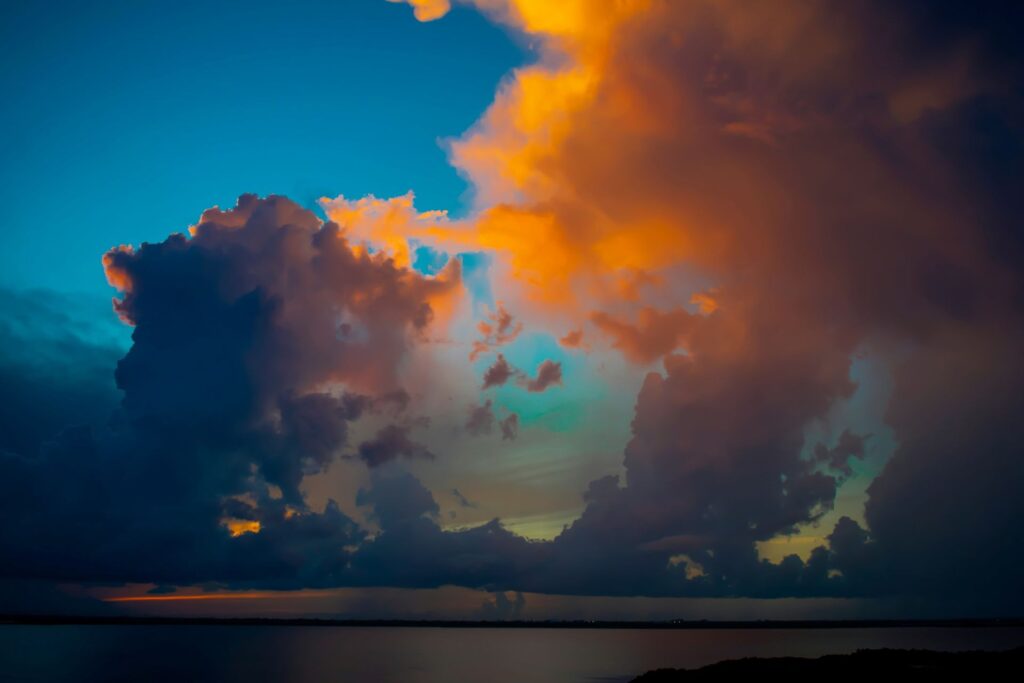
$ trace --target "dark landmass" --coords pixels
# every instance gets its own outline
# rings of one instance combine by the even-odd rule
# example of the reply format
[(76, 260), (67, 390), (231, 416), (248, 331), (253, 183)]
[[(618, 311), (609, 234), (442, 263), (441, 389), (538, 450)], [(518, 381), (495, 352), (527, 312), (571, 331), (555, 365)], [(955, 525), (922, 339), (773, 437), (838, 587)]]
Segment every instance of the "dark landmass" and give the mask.
[(849, 655), (830, 655), (817, 658), (748, 658), (724, 661), (697, 669), (662, 669), (651, 671), (633, 679), (632, 683), (688, 683), (692, 681), (735, 681), (747, 676), (784, 676), (801, 680), (864, 680), (865, 676), (873, 674), (897, 675), (901, 681), (944, 680), (955, 678), (962, 680), (997, 680), (1024, 666), (1024, 646), (1012, 650), (999, 652), (979, 651), (953, 652), (938, 652), (926, 650), (897, 650), (891, 649), (861, 650)]
[(354, 619), (307, 618), (210, 618), (72, 615), (0, 615), (0, 624), (47, 625), (184, 625), (370, 627), (485, 628), (557, 628), (580, 629), (820, 629), (843, 628), (1001, 628), (1009, 627), (1024, 628), (1024, 618), (988, 619), (898, 620), (784, 620), (730, 621), (686, 620), (651, 621), (517, 621)]

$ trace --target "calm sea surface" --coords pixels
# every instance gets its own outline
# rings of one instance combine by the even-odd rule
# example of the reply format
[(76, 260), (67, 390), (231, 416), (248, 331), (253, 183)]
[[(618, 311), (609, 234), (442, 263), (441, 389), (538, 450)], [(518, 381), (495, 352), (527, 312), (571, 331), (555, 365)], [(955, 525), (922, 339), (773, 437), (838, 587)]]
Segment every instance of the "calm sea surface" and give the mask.
[(172, 626), (40, 626), (0, 625), (0, 681), (86, 682), (91, 681), (260, 681), (374, 683), (438, 683), (481, 682), (492, 683), (625, 681), (649, 669), (661, 667), (691, 667), (744, 656), (811, 656), (850, 652), (860, 648), (1003, 649), (1024, 645), (1024, 628), (916, 628), (789, 630), (638, 630), (400, 628), (176, 625)]

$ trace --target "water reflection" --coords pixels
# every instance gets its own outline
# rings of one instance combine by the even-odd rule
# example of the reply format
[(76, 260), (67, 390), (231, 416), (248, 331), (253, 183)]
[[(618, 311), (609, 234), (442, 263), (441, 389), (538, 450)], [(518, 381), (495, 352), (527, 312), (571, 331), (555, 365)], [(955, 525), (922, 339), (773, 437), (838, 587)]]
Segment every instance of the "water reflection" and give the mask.
[(183, 625), (167, 626), (36, 626), (4, 625), (0, 627), (0, 681), (88, 682), (93, 681), (260, 681), (382, 683), (448, 683), (487, 681), (494, 683), (626, 681), (648, 669), (663, 667), (693, 667), (744, 656), (812, 656), (850, 652), (860, 648), (1003, 649), (1024, 645), (1024, 628), (917, 628), (790, 630), (629, 630), (405, 628)]

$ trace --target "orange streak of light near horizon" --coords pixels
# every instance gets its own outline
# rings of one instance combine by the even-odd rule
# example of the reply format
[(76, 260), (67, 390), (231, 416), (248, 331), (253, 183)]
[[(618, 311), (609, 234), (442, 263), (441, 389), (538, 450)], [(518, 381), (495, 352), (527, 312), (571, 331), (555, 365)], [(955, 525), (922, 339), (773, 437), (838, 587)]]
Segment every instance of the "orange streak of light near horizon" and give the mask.
[(290, 593), (286, 596), (279, 593), (269, 592), (246, 592), (244, 593), (222, 593), (179, 595), (161, 595), (123, 596), (100, 598), (105, 602), (154, 602), (196, 600), (227, 600), (250, 599), (268, 599), (286, 597), (302, 597), (302, 593)]

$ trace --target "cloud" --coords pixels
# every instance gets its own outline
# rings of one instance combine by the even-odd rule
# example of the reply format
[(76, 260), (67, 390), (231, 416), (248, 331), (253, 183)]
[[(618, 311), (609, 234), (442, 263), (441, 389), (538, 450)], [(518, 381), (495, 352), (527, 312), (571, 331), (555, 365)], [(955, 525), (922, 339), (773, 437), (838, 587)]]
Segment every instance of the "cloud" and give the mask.
[(515, 413), (508, 413), (505, 417), (498, 419), (493, 408), (492, 400), (488, 399), (480, 406), (470, 406), (468, 417), (464, 426), (467, 432), (474, 436), (481, 436), (491, 434), (496, 423), (499, 428), (503, 440), (513, 440), (518, 436), (519, 424), (519, 416)]
[(537, 368), (536, 376), (532, 378), (523, 378), (523, 384), (529, 392), (542, 392), (554, 385), (562, 386), (562, 372), (561, 363), (550, 360), (545, 360)]
[(475, 360), (481, 355), (494, 349), (512, 342), (518, 337), (523, 328), (522, 322), (516, 322), (512, 315), (505, 309), (502, 303), (498, 302), (494, 311), (488, 313), (485, 320), (479, 322), (477, 328), (483, 339), (473, 341), (472, 350), (470, 356), (471, 361)]
[(413, 440), (408, 436), (412, 425), (404, 425), (390, 424), (379, 430), (374, 438), (360, 444), (358, 450), (359, 457), (370, 467), (377, 467), (387, 462), (401, 458), (419, 458), (431, 460), (437, 457), (422, 444)]
[(558, 339), (560, 345), (567, 348), (577, 349), (578, 348), (587, 348), (583, 340), (583, 330), (576, 330), (571, 330)]
[(435, 521), (439, 508), (431, 493), (414, 477), (408, 473), (386, 474), (376, 470), (371, 477), (371, 488), (360, 491), (359, 504), (371, 506), (373, 517), (379, 521), (382, 532), (364, 542), (351, 562), (350, 585), (432, 587), (450, 584), (481, 587), (521, 582), (527, 569), (535, 564), (542, 548), (507, 530), (496, 520), (472, 528), (449, 531), (442, 530)]
[[(100, 425), (91, 419), (93, 405), (79, 406), (85, 419), (52, 435), (34, 452), (0, 452), (0, 542), (8, 551), (2, 572), (5, 577), (89, 581), (136, 581), (175, 585), (217, 581), (239, 586), (290, 587), (339, 585), (351, 552), (366, 534), (330, 500), (322, 510), (310, 509), (300, 486), (307, 475), (324, 470), (348, 444), (348, 425), (368, 412), (399, 415), (408, 401), (395, 368), (431, 323), (433, 302), (453, 294), (458, 282), (457, 264), (430, 279), (399, 267), (385, 256), (351, 248), (334, 223), (324, 223), (286, 198), (243, 195), (233, 210), (206, 210), (188, 237), (176, 233), (163, 242), (111, 250), (103, 260), (109, 278), (123, 293), (114, 308), (133, 328), (132, 345), (117, 364), (114, 375), (123, 399)], [(362, 458), (373, 465), (401, 456), (426, 454), (393, 425), (359, 448)], [(54, 375), (38, 391), (56, 397), (67, 383), (67, 376)], [(257, 532), (231, 536), (227, 521), (238, 520)], [(98, 379), (84, 395), (103, 395)], [(85, 344), (77, 360), (96, 355)], [(33, 436), (11, 443), (32, 444)]]
[(464, 508), (476, 508), (477, 504), (467, 499), (457, 488), (452, 488), (452, 494), (456, 499), (460, 506)]
[(74, 424), (102, 425), (120, 401), (113, 378), (113, 370), (124, 349), (103, 330), (98, 330), (94, 320), (84, 319), (83, 313), (99, 316), (104, 312), (91, 301), (84, 301), (43, 290), (19, 291), (0, 289), (0, 381), (4, 388), (5, 399), (0, 401), (0, 450), (34, 457), (42, 445), (64, 427)]
[[(477, 3), (537, 45), (538, 62), (514, 71), (477, 125), (449, 146), (452, 161), (474, 185), (475, 211), (462, 222), (415, 210), (412, 197), (325, 200), (328, 224), (284, 198), (243, 196), (235, 209), (206, 211), (191, 235), (107, 253), (107, 278), (123, 293), (114, 307), (134, 328), (132, 345), (115, 370), (123, 401), (107, 427), (69, 427), (49, 440), (28, 432), (0, 455), (0, 520), (0, 546), (10, 550), (5, 576), (97, 581), (202, 582), (288, 587), (329, 585), (470, 586), (484, 589), (594, 595), (779, 596), (916, 596), (977, 611), (1020, 610), (1023, 371), (1024, 249), (1019, 223), (1024, 156), (1018, 7), (810, 3), (781, 11), (775, 2), (574, 3), (564, 12), (524, 0)], [(310, 510), (300, 485), (347, 446), (350, 423), (402, 388), (402, 360), (458, 292), (459, 258), (429, 279), (409, 270), (409, 238), (446, 252), (493, 253), (495, 277), (524, 320), (593, 325), (631, 363), (662, 364), (643, 379), (619, 476), (601, 476), (584, 488), (582, 515), (552, 541), (530, 542), (494, 520), (469, 529), (442, 530), (433, 494), (410, 474), (394, 474), (403, 457), (427, 456), (400, 416), (357, 450), (374, 471), (358, 499), (381, 529), (371, 536), (332, 504)], [(893, 373), (887, 420), (898, 447), (868, 491), (863, 524), (843, 516), (810, 556), (767, 562), (757, 545), (823, 521), (863, 444), (848, 425), (835, 446), (809, 447), (806, 432), (853, 398), (852, 358), (868, 351)], [(524, 327), (500, 303), (479, 326), (472, 358), (509, 344)], [(561, 365), (548, 359), (524, 385), (537, 392), (561, 381)], [(484, 389), (521, 377), (500, 354), (484, 375)], [(258, 532), (230, 536), (224, 517), (260, 525)], [(439, 17), (447, 5), (416, 3), (419, 19)], [(500, 422), (503, 439), (515, 434), (518, 416)]]
[(374, 472), (369, 488), (359, 490), (356, 501), (358, 505), (371, 507), (371, 516), (378, 521), (384, 530), (402, 527), (407, 524), (423, 518), (436, 518), (439, 513), (439, 507), (430, 492), (414, 477), (407, 473), (385, 474)]
[(488, 398), (483, 405), (470, 407), (469, 414), (464, 427), (469, 434), (476, 436), (490, 434), (493, 430), (496, 419), (492, 407), (492, 402)]
[(525, 596), (520, 592), (515, 592), (513, 599), (509, 598), (506, 592), (500, 591), (493, 594), (490, 599), (484, 601), (478, 614), (478, 618), (485, 621), (518, 620), (522, 618), (526, 603)]
[(404, 2), (412, 6), (415, 18), (419, 21), (424, 22), (429, 22), (439, 19), (447, 14), (450, 9), (450, 0), (388, 0), (391, 2)]
[(509, 379), (521, 375), (519, 371), (510, 365), (502, 354), (498, 354), (497, 358), (492, 365), (487, 368), (484, 374), (482, 389), (485, 390), (492, 387), (503, 386)]
[(662, 312), (653, 308), (645, 307), (638, 310), (638, 322), (634, 325), (618, 320), (603, 312), (595, 312), (590, 319), (601, 331), (613, 338), (613, 347), (619, 350), (630, 360), (639, 364), (647, 364), (677, 349), (685, 333), (690, 329), (693, 316), (683, 309)]
[[(1020, 581), (1019, 568), (1024, 558), (1024, 535), (1019, 522), (1024, 509), (1019, 493), (1024, 477), (1020, 456), (1024, 451), (1024, 430), (1018, 418), (1024, 406), (1024, 363), (1017, 349), (1024, 336), (1017, 320), (1012, 326), (960, 328), (931, 348), (918, 350), (896, 369), (895, 390), (887, 415), (900, 445), (879, 476), (869, 486), (865, 514), (876, 561), (874, 566), (857, 565), (866, 577), (894, 592), (965, 595), (1012, 611), (1021, 603), (1012, 596)], [(847, 573), (856, 579), (853, 567)]]
[(502, 440), (514, 440), (518, 437), (519, 429), (519, 416), (515, 413), (511, 413), (498, 422), (501, 432)]
[[(593, 310), (590, 320), (629, 360), (645, 364), (664, 358), (665, 371), (649, 375), (641, 391), (625, 461), (627, 481), (593, 494), (581, 519), (554, 543), (600, 558), (606, 581), (580, 574), (577, 583), (598, 590), (699, 590), (752, 594), (899, 590), (948, 598), (1019, 586), (1015, 495), (1022, 482), (1017, 426), (1008, 420), (1024, 382), (1009, 348), (1021, 345), (1024, 245), (1016, 228), (1024, 147), (1020, 81), (1024, 59), (1008, 28), (1020, 19), (1020, 9), (902, 6), (872, 2), (841, 9), (822, 2), (780, 12), (776, 3), (580, 3), (557, 15), (524, 0), (484, 4), (486, 12), (543, 45), (538, 63), (516, 70), (477, 125), (451, 146), (452, 160), (474, 183), (479, 209), (474, 228), (479, 245), (499, 253), (527, 301), (565, 313)], [(893, 370), (894, 392), (887, 419), (900, 446), (869, 491), (863, 540), (855, 544), (848, 519), (806, 563), (794, 557), (774, 566), (759, 561), (753, 544), (820, 518), (834, 503), (838, 481), (804, 457), (804, 429), (852, 396), (851, 358), (868, 347)], [(676, 545), (713, 577), (672, 585), (662, 551), (642, 551)], [(842, 477), (857, 451), (849, 437), (825, 455)], [(874, 563), (871, 569), (848, 559), (853, 550)], [(644, 282), (625, 297), (622, 283)]]
[(845, 429), (841, 434), (837, 444), (831, 448), (822, 443), (816, 445), (814, 451), (814, 457), (817, 462), (824, 463), (831, 469), (847, 477), (851, 476), (853, 472), (850, 463), (850, 459), (863, 459), (865, 453), (864, 448), (867, 437), (857, 435)]
[(543, 392), (550, 386), (562, 384), (562, 374), (561, 363), (550, 360), (545, 360), (538, 366), (536, 376), (532, 378), (511, 365), (502, 354), (498, 354), (495, 362), (484, 371), (482, 389), (484, 390), (505, 385), (510, 379), (516, 379), (517, 383), (531, 392)]

